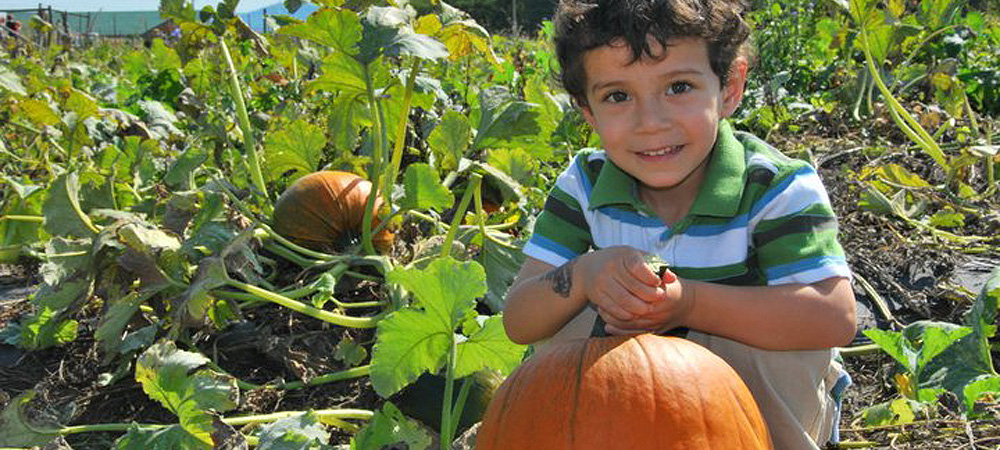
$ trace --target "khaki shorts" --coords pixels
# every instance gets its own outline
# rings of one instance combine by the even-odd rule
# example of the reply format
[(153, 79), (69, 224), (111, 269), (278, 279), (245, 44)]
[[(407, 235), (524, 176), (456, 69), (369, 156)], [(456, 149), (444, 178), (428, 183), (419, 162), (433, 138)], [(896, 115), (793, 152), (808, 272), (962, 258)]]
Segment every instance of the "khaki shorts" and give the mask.
[[(842, 390), (849, 378), (833, 357), (834, 349), (807, 351), (769, 351), (742, 344), (732, 340), (691, 330), (686, 337), (707, 348), (728, 362), (744, 380), (755, 399), (768, 426), (776, 450), (799, 450), (818, 449), (832, 438), (836, 440), (836, 425), (839, 418), (839, 406), (832, 394), (835, 388)], [(550, 339), (535, 344), (535, 352), (542, 352), (553, 343), (590, 336), (597, 318), (596, 310), (587, 307)]]

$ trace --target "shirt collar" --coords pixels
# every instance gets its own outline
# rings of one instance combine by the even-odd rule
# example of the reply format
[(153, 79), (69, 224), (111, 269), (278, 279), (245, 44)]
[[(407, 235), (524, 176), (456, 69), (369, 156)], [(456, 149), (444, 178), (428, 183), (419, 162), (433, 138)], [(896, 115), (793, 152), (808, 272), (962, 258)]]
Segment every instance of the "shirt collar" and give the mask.
[[(691, 207), (689, 214), (728, 217), (734, 216), (738, 209), (745, 182), (745, 151), (743, 146), (735, 136), (731, 126), (727, 120), (721, 120), (719, 124), (717, 139), (708, 164), (708, 171), (694, 203)], [(590, 200), (590, 210), (611, 205), (626, 205), (637, 211), (651, 213), (650, 209), (639, 199), (637, 180), (608, 159), (602, 167), (594, 183)]]

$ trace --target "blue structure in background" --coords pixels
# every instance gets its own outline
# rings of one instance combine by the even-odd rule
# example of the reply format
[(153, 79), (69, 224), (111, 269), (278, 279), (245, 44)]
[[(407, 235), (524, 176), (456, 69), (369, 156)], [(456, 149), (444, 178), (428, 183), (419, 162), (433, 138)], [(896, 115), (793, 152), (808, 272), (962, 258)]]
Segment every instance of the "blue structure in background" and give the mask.
[[(290, 14), (284, 7), (284, 2), (279, 2), (272, 5), (253, 11), (246, 13), (236, 14), (254, 30), (258, 32), (264, 32), (265, 10), (267, 16), (282, 15), (289, 15), (303, 21), (313, 12), (317, 10), (317, 6), (310, 3), (304, 3), (294, 14)], [(273, 32), (274, 30), (268, 27), (268, 32)]]

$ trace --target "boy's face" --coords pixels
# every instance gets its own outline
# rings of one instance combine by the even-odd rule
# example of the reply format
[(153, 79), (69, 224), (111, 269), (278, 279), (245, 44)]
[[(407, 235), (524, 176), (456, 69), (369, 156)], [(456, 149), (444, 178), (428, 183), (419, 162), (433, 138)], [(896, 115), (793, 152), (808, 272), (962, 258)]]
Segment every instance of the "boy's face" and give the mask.
[(633, 63), (631, 50), (625, 44), (599, 47), (584, 54), (583, 64), (586, 75), (585, 95), (587, 103), (582, 109), (584, 117), (596, 130), (608, 155), (619, 167), (639, 180), (645, 190), (695, 193), (699, 188), (707, 166), (706, 162), (715, 142), (719, 119), (732, 115), (741, 100), (747, 64), (741, 57), (736, 60), (726, 86), (720, 86), (720, 80), (711, 69), (706, 41), (700, 38), (681, 38), (670, 41), (665, 49), (652, 40), (651, 49), (661, 59), (643, 58)]

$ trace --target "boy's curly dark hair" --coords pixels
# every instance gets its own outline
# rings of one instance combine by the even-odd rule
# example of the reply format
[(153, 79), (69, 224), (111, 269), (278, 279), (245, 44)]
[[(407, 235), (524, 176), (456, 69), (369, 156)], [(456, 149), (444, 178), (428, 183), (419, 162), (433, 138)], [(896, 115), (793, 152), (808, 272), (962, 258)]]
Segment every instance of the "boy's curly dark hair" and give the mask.
[(582, 105), (586, 104), (585, 90), (586, 78), (582, 56), (586, 51), (621, 40), (631, 49), (634, 63), (644, 56), (656, 59), (661, 56), (653, 53), (647, 38), (652, 38), (665, 47), (670, 39), (686, 37), (699, 37), (707, 40), (710, 66), (723, 85), (727, 82), (731, 64), (738, 54), (749, 51), (748, 39), (751, 29), (742, 16), (749, 6), (746, 0), (560, 0), (554, 19), (555, 33), (554, 40), (557, 56), (561, 66), (560, 80), (568, 93)]

